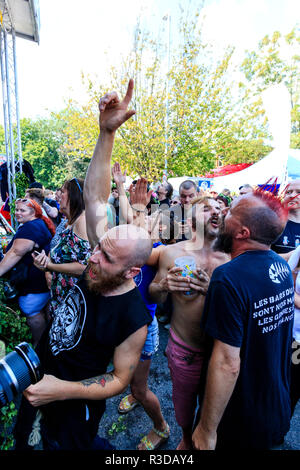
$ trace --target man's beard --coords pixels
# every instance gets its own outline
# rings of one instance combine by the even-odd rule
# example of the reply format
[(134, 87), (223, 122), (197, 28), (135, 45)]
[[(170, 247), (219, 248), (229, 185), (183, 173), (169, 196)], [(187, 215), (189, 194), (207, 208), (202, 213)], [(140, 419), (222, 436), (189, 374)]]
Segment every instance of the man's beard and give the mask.
[[(87, 282), (88, 288), (92, 293), (97, 294), (102, 294), (104, 295), (109, 292), (113, 291), (124, 283), (126, 279), (124, 276), (124, 270), (123, 270), (116, 274), (112, 275), (104, 275), (100, 272), (95, 270), (91, 264), (88, 264), (88, 267), (86, 271), (85, 277)], [(89, 274), (90, 269), (96, 277), (95, 279), (92, 279)]]
[(220, 229), (219, 227), (217, 228), (211, 226), (211, 219), (209, 219), (209, 220), (204, 226), (204, 234), (205, 238), (213, 239), (217, 237), (219, 234)]
[(214, 251), (220, 251), (225, 253), (230, 254), (232, 250), (233, 240), (232, 235), (228, 233), (225, 232), (225, 217), (222, 217), (221, 222), (219, 228), (219, 233), (214, 243), (213, 247)]
[(221, 251), (230, 254), (232, 250), (233, 239), (231, 234), (226, 234), (228, 233), (221, 232), (216, 239), (215, 243), (214, 244), (214, 250), (217, 251)]

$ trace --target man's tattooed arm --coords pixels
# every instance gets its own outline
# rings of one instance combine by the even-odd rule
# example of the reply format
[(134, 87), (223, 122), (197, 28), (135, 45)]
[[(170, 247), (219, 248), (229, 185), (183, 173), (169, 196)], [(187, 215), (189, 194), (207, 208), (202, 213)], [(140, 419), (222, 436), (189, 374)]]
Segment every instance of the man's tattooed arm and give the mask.
[(103, 387), (105, 387), (106, 383), (114, 380), (114, 376), (113, 373), (106, 373), (108, 374), (103, 374), (103, 375), (91, 378), (82, 380), (81, 383), (86, 387), (88, 387), (93, 384), (98, 384), (102, 386)]

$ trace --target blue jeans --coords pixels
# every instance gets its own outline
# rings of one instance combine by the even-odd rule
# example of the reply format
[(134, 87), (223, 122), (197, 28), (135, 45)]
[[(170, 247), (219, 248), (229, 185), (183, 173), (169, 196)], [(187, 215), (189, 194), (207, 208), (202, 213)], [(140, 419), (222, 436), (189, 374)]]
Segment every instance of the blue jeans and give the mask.
[(141, 354), (140, 361), (148, 360), (152, 358), (152, 357), (158, 349), (159, 343), (159, 333), (158, 322), (156, 316), (154, 316), (153, 320), (151, 323), (148, 327), (148, 332), (146, 340)]

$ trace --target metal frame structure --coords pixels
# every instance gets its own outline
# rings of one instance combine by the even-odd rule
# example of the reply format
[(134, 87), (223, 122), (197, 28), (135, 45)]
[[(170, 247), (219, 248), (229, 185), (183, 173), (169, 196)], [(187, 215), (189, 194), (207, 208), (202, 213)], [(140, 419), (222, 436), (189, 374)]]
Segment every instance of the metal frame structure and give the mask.
[[(5, 139), (5, 146), (7, 161), (9, 198), (10, 202), (16, 197), (15, 174), (15, 149), (18, 149), (18, 154), (19, 160), (22, 159), (22, 155), (20, 143), (21, 139), (19, 122), (18, 101), (17, 75), (16, 64), (15, 41), (15, 32), (12, 26), (12, 22), (9, 7), (5, 1), (1, 21), (0, 38), (1, 72), (4, 123)], [(14, 123), (17, 123), (17, 132), (14, 132)]]
[[(8, 175), (8, 182), (9, 202), (11, 203), (16, 197), (15, 173), (16, 163), (19, 162), (18, 168), (18, 172), (22, 173), (22, 156), (19, 105), (18, 88), (17, 62), (16, 57), (16, 36), (39, 42), (39, 27), (38, 6), (36, 0), (22, 1), (0, 0), (0, 56), (3, 108), (5, 139), (6, 156)], [(17, 23), (24, 19), (25, 30), (22, 30)], [(16, 223), (12, 216), (12, 226), (14, 229)]]

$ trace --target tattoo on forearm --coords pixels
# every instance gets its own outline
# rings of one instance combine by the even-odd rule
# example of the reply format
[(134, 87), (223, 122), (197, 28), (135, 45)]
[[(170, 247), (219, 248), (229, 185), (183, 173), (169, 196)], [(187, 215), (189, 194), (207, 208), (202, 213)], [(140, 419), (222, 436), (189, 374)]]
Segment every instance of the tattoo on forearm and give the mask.
[(114, 376), (112, 373), (108, 373), (103, 375), (87, 379), (82, 380), (81, 382), (84, 386), (88, 387), (93, 384), (98, 384), (102, 386), (103, 387), (105, 387), (106, 383), (114, 380)]

